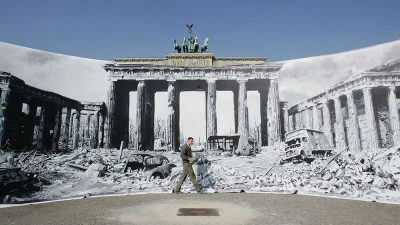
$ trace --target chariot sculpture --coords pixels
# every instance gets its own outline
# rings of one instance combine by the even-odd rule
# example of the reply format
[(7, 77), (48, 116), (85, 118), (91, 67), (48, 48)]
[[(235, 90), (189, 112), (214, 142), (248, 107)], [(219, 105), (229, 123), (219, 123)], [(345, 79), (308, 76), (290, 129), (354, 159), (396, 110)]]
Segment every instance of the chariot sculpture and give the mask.
[(182, 43), (182, 45), (179, 45), (174, 37), (173, 42), (173, 46), (174, 52), (181, 53), (197, 53), (199, 52), (204, 53), (208, 51), (208, 38), (205, 38), (204, 44), (200, 46), (199, 43), (198, 37), (193, 38), (192, 34), (191, 36), (193, 24), (187, 24), (186, 27), (187, 25), (189, 36), (187, 40), (185, 36)]

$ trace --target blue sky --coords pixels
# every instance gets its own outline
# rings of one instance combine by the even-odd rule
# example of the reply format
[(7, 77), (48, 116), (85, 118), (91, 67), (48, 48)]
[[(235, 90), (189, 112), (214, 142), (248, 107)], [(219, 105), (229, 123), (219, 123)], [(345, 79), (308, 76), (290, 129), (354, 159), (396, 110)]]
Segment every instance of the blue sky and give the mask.
[(265, 56), (271, 61), (291, 59), (339, 52), (400, 39), (400, 0), (390, 1), (324, 1), (290, 0), (282, 1), (136, 1), (107, 1), (103, 0), (91, 1), (39, 1), (2, 1), (0, 17), (0, 41), (60, 53), (84, 57), (109, 60), (115, 57), (134, 56), (163, 56), (171, 51), (172, 38), (176, 37), (179, 41), (186, 35), (185, 23), (194, 23), (193, 34), (199, 36), (201, 42), (207, 36), (210, 40), (210, 51), (219, 56)]

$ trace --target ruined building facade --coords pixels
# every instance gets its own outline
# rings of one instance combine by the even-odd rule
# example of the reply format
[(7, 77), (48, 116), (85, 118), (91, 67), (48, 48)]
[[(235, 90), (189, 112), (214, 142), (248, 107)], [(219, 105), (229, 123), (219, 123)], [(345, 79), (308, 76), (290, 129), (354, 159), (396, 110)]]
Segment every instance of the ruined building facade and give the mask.
[(400, 144), (400, 124), (399, 115), (400, 81), (400, 58), (353, 76), (346, 80), (335, 85), (324, 92), (294, 106), (288, 110), (288, 123), (289, 131), (292, 131), (303, 128), (310, 128), (323, 131), (332, 145), (341, 148), (348, 146), (351, 150), (358, 151), (364, 150), (390, 147), (396, 144)]
[(177, 151), (179, 147), (179, 94), (183, 91), (206, 91), (206, 107), (204, 111), (206, 115), (206, 137), (217, 134), (216, 91), (221, 90), (233, 91), (234, 97), (235, 132), (240, 134), (242, 141), (249, 136), (249, 129), (247, 99), (247, 90), (258, 90), (260, 95), (262, 145), (270, 145), (281, 140), (280, 109), (278, 82), (278, 72), (283, 65), (276, 63), (267, 63), (265, 58), (256, 57), (242, 58), (218, 58), (209, 53), (172, 53), (163, 58), (119, 58), (103, 67), (110, 73), (110, 81), (107, 106), (108, 110), (108, 115), (105, 127), (105, 134), (104, 143), (106, 147), (118, 147), (121, 142), (128, 143), (129, 137), (129, 91), (137, 91), (137, 101), (135, 131), (135, 149), (153, 149), (154, 139), (154, 94), (159, 91), (164, 91), (168, 92), (167, 129), (167, 145), (169, 149)]
[(14, 76), (7, 72), (0, 71), (0, 136), (1, 147), (17, 150), (30, 149), (34, 148), (39, 149), (45, 149), (55, 151), (73, 149), (88, 146), (96, 148), (102, 144), (104, 125), (104, 119), (106, 111), (104, 103), (83, 103), (60, 95), (55, 93), (42, 90), (28, 85), (22, 80)]

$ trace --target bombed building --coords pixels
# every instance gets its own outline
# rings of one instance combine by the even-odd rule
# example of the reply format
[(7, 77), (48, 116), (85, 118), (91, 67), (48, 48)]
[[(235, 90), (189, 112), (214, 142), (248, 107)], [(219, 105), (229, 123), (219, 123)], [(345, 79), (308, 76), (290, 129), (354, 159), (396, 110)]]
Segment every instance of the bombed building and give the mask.
[(278, 84), (278, 72), (282, 67), (282, 63), (268, 63), (264, 57), (216, 57), (211, 53), (192, 52), (188, 53), (177, 52), (169, 54), (164, 58), (117, 58), (111, 63), (104, 66), (105, 70), (109, 72), (110, 81), (108, 93), (108, 115), (105, 127), (105, 136), (104, 143), (106, 147), (118, 147), (121, 142), (128, 143), (129, 131), (129, 92), (136, 91), (137, 95), (136, 124), (135, 135), (136, 139), (135, 148), (140, 149), (154, 149), (154, 97), (156, 92), (164, 91), (168, 92), (167, 129), (166, 139), (169, 150), (179, 151), (179, 94), (184, 91), (204, 91), (206, 98), (206, 137), (218, 134), (217, 133), (216, 91), (233, 91), (234, 102), (235, 133), (239, 133), (241, 141), (247, 139), (249, 135), (249, 124), (247, 100), (247, 91), (253, 90), (260, 92), (261, 138), (262, 145), (273, 145), (281, 140), (280, 106)]
[(323, 131), (332, 145), (341, 148), (348, 146), (351, 149), (357, 151), (382, 148), (388, 148), (400, 143), (399, 107), (400, 89), (400, 59), (395, 59), (383, 65), (380, 65), (356, 75), (351, 76), (349, 79), (338, 83), (327, 90), (298, 104), (291, 107), (288, 112), (288, 123), (289, 131), (305, 128), (309, 128)]
[(83, 103), (52, 92), (42, 90), (28, 85), (22, 80), (7, 72), (0, 71), (1, 104), (0, 117), (0, 140), (2, 149), (16, 149), (20, 150), (27, 149), (45, 149), (55, 151), (62, 150), (75, 149), (79, 147), (89, 146), (95, 148), (103, 144), (104, 118), (106, 114), (104, 103)]

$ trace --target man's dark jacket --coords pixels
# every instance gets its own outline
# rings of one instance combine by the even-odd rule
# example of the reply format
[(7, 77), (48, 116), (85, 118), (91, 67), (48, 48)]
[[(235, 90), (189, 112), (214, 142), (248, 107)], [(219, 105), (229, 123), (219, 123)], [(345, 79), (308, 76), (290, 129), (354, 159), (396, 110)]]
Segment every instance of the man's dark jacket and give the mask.
[(192, 156), (192, 151), (190, 147), (189, 147), (186, 143), (181, 146), (181, 151), (180, 155), (182, 159), (183, 162), (185, 163), (189, 163), (189, 158), (193, 157)]

